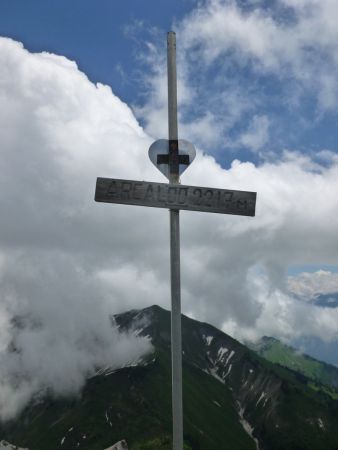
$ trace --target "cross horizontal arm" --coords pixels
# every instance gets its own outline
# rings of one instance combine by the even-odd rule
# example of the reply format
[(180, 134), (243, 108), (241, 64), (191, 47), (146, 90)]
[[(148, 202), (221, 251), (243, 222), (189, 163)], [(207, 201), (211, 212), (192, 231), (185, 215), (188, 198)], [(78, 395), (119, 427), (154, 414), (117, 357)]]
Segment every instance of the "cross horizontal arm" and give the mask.
[(256, 193), (243, 191), (219, 189), (203, 187), (192, 186), (129, 180), (104, 178), (98, 178), (96, 186), (95, 199), (98, 202), (126, 204), (180, 210), (184, 210), (208, 212), (247, 216), (255, 216)]
[[(169, 154), (167, 155), (157, 155), (157, 164), (170, 164), (170, 156)], [(177, 156), (178, 160), (178, 164), (187, 165), (187, 167), (190, 163), (190, 159), (189, 155), (179, 155)]]

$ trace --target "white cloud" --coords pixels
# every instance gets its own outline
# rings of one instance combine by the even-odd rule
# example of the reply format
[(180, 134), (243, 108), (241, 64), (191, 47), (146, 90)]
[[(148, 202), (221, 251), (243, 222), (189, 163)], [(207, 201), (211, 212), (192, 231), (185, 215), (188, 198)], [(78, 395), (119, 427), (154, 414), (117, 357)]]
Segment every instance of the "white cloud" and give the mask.
[(270, 280), (263, 276), (257, 277), (254, 272), (249, 275), (249, 282), (259, 306), (260, 312), (253, 326), (244, 326), (230, 318), (224, 321), (223, 328), (225, 332), (231, 332), (233, 336), (237, 336), (238, 338), (251, 341), (259, 338), (263, 335), (277, 337), (286, 342), (291, 342), (299, 337), (310, 336), (315, 336), (327, 342), (338, 340), (338, 332), (337, 328), (338, 320), (338, 309), (321, 308), (310, 304), (295, 300), (293, 295), (278, 288), (272, 285)]
[[(245, 63), (250, 62), (258, 70), (273, 72), (278, 76), (287, 77), (295, 76), (303, 83), (307, 81), (311, 82), (309, 88), (313, 88), (313, 83), (320, 85), (320, 77), (325, 75), (329, 67), (336, 67), (338, 60), (338, 51), (335, 43), (338, 36), (338, 31), (334, 21), (338, 11), (338, 4), (333, 0), (314, 0), (310, 2), (287, 1), (281, 0), (276, 3), (276, 7), (268, 9), (259, 4), (249, 11), (241, 9), (235, 1), (223, 0), (211, 0), (203, 3), (184, 19), (180, 26), (181, 38), (187, 52), (194, 50), (202, 60), (202, 64), (210, 64), (221, 56), (225, 56), (231, 51), (235, 50), (234, 58), (239, 58)], [(283, 6), (288, 6), (293, 14), (293, 19), (281, 19), (283, 14), (274, 14)], [(318, 65), (324, 54), (326, 58), (325, 64)]]
[(325, 270), (319, 270), (313, 273), (309, 272), (303, 272), (296, 276), (292, 276), (288, 277), (288, 285), (290, 292), (306, 300), (311, 300), (319, 294), (329, 294), (338, 292), (338, 274)]
[[(0, 196), (1, 219), (0, 248), (0, 415), (8, 417), (42, 387), (51, 387), (57, 395), (62, 384), (66, 393), (80, 386), (85, 377), (97, 364), (117, 364), (149, 348), (147, 342), (119, 336), (109, 326), (107, 315), (156, 303), (169, 307), (169, 238), (168, 213), (164, 210), (95, 203), (93, 199), (96, 176), (165, 181), (148, 160), (147, 151), (152, 141), (139, 126), (130, 109), (117, 98), (108, 87), (93, 84), (68, 59), (48, 54), (30, 54), (19, 44), (8, 39), (0, 39), (0, 119), (1, 123)], [(316, 307), (294, 302), (288, 293), (286, 271), (289, 264), (335, 264), (337, 252), (338, 162), (325, 151), (326, 165), (321, 167), (309, 158), (287, 151), (280, 161), (259, 166), (234, 160), (230, 170), (225, 170), (211, 157), (199, 151), (192, 167), (185, 173), (182, 182), (190, 184), (257, 191), (257, 216), (252, 218), (185, 212), (181, 213), (182, 275), (182, 308), (197, 318), (231, 330), (238, 336), (269, 334), (288, 336), (306, 332), (329, 339), (334, 337), (338, 321), (335, 311), (330, 315)], [(13, 397), (13, 376), (16, 372), (25, 375)], [(12, 354), (6, 350), (11, 341), (21, 350)]]
[[(30, 54), (14, 41), (1, 38), (0, 43), (1, 72), (0, 76), (1, 154), (1, 190), (0, 201), (2, 213), (0, 255), (0, 320), (1, 324), (0, 347), (0, 418), (9, 418), (41, 389), (48, 388), (56, 394), (76, 393), (82, 386), (87, 376), (103, 365), (118, 367), (148, 351), (150, 346), (147, 340), (119, 334), (110, 324), (109, 314), (115, 312), (110, 299), (100, 291), (100, 284), (93, 268), (95, 264), (94, 250), (100, 213), (93, 200), (96, 175), (112, 174), (113, 169), (126, 176), (142, 166), (142, 154), (138, 151), (148, 140), (134, 118), (129, 108), (114, 96), (109, 88), (101, 85), (95, 86), (67, 59), (49, 54)], [(16, 352), (10, 352), (7, 348), (15, 348)], [(121, 147), (128, 151), (121, 154)]]
[[(334, 0), (313, 0), (309, 1), (279, 0), (267, 8), (266, 2), (237, 2), (233, 0), (208, 0), (198, 3), (184, 19), (176, 22), (179, 86), (180, 136), (195, 142), (217, 155), (220, 148), (226, 149), (242, 145), (255, 151), (267, 139), (268, 131), (272, 132), (275, 146), (280, 147), (280, 133), (290, 133), (283, 122), (283, 115), (289, 114), (294, 118), (295, 112), (305, 109), (312, 122), (328, 113), (337, 113), (338, 97), (338, 51), (337, 47), (338, 31), (335, 20), (338, 14), (338, 3)], [(150, 89), (142, 107), (135, 108), (138, 116), (145, 122), (147, 132), (157, 138), (167, 136), (166, 114), (167, 94), (164, 46), (157, 36), (145, 58), (148, 65), (143, 77)], [(298, 117), (300, 130), (305, 126), (305, 117)], [(261, 117), (260, 124), (255, 123), (255, 118)]]
[(269, 130), (270, 122), (267, 116), (259, 116), (255, 115), (252, 120), (246, 132), (242, 134), (240, 138), (238, 143), (255, 151), (259, 150), (267, 144), (269, 140)]

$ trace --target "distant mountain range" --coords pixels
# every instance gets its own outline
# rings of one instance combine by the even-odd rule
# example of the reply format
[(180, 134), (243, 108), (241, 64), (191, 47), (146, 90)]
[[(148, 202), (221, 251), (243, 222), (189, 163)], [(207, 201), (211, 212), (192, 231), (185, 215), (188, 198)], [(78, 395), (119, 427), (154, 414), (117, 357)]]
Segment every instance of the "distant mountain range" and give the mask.
[[(267, 360), (214, 327), (182, 316), (183, 353), (184, 425), (184, 450), (338, 450), (338, 402), (316, 385), (315, 381), (300, 373)], [(100, 369), (94, 377), (90, 377), (80, 397), (68, 399), (55, 399), (48, 397), (31, 404), (16, 420), (1, 426), (0, 437), (30, 450), (83, 449), (102, 450), (123, 439), (127, 441), (129, 450), (171, 450), (171, 379), (170, 346), (170, 313), (156, 306), (140, 310), (133, 310), (112, 318), (122, 330), (149, 337), (154, 345), (154, 352), (124, 368), (113, 370), (108, 367)]]

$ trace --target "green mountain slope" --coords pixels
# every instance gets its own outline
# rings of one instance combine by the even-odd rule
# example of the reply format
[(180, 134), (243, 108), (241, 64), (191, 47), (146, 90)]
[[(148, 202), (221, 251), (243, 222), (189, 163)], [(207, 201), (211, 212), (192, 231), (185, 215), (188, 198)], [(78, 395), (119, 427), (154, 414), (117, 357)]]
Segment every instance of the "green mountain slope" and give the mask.
[(276, 339), (271, 337), (263, 337), (258, 343), (250, 344), (250, 347), (263, 357), (270, 361), (281, 365), (304, 375), (314, 382), (308, 382), (313, 388), (325, 390), (334, 398), (338, 399), (338, 369), (335, 367), (324, 362), (319, 361), (307, 355), (301, 353), (289, 346), (284, 344)]
[[(260, 450), (338, 450), (338, 437), (335, 432), (338, 421), (338, 404), (328, 396), (309, 389), (306, 378), (286, 369), (266, 361), (244, 346), (210, 325), (182, 316), (183, 345), (184, 431), (185, 450), (254, 450), (258, 448), (254, 439), (258, 440)], [(136, 365), (112, 371), (107, 368), (91, 378), (78, 398), (62, 399), (45, 398), (31, 404), (16, 421), (1, 425), (0, 437), (30, 450), (81, 449), (103, 450), (121, 439), (126, 439), (131, 450), (171, 450), (171, 384), (170, 361), (170, 313), (156, 306), (139, 311), (132, 311), (114, 317), (121, 329), (151, 336), (155, 352)]]

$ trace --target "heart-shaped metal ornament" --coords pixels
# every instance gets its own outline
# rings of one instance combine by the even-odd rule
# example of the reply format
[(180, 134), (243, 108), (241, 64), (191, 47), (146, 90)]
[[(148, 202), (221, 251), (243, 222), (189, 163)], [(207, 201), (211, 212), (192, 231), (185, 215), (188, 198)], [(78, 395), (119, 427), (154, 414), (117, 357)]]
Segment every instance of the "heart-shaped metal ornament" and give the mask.
[[(152, 163), (164, 174), (166, 178), (170, 179), (169, 170), (169, 162), (168, 158), (169, 154), (169, 141), (165, 139), (159, 139), (152, 144), (149, 149), (149, 157)], [(189, 166), (194, 160), (196, 155), (196, 151), (194, 145), (188, 141), (179, 139), (178, 142), (179, 173), (180, 176)]]

